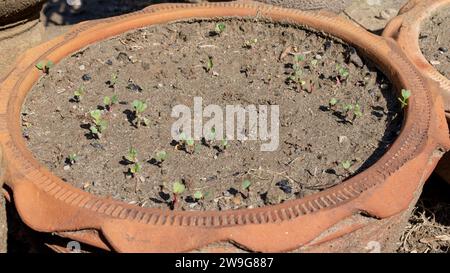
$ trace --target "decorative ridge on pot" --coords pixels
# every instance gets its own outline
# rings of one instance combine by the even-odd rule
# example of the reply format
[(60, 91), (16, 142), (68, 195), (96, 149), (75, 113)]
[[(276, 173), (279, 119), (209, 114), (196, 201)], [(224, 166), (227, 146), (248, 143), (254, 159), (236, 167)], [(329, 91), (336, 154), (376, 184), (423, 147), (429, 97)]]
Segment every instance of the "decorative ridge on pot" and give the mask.
[[(311, 12), (282, 8), (251, 1), (239, 2), (191, 4), (165, 4), (152, 6), (141, 11), (121, 16), (83, 23), (74, 27), (66, 34), (30, 50), (20, 59), (0, 87), (0, 141), (7, 164), (6, 182), (13, 193), (14, 202), (23, 221), (33, 229), (44, 232), (54, 232), (73, 239), (102, 248), (123, 252), (170, 252), (191, 251), (224, 242), (245, 250), (271, 252), (302, 250), (319, 245), (357, 230), (376, 225), (384, 219), (394, 219), (412, 206), (421, 190), (423, 184), (444, 152), (450, 148), (447, 125), (445, 121), (443, 103), (436, 86), (425, 80), (392, 39), (376, 36), (338, 16), (327, 12)], [(304, 25), (339, 38), (354, 46), (378, 65), (398, 88), (408, 88), (412, 94), (407, 107), (404, 124), (400, 135), (383, 157), (367, 170), (332, 188), (310, 196), (267, 207), (232, 211), (182, 212), (139, 207), (108, 199), (97, 197), (69, 185), (53, 174), (38, 162), (27, 148), (22, 136), (20, 124), (20, 110), (25, 97), (41, 74), (33, 67), (39, 60), (50, 60), (56, 63), (65, 57), (87, 46), (130, 30), (150, 25), (183, 20), (213, 18), (219, 17), (255, 17)], [(371, 221), (358, 218), (360, 214), (371, 216)], [(341, 245), (342, 249), (350, 250), (349, 246)]]
[(426, 59), (422, 53), (419, 44), (419, 37), (422, 23), (438, 10), (446, 6), (450, 7), (450, 0), (425, 0), (421, 1), (415, 0), (411, 0), (401, 8), (399, 15), (390, 21), (383, 32), (383, 36), (392, 38), (396, 40), (400, 47), (410, 59), (418, 68), (423, 75), (438, 83), (442, 90), (441, 92), (444, 102), (447, 119), (450, 121), (450, 79), (447, 78), (434, 68)]

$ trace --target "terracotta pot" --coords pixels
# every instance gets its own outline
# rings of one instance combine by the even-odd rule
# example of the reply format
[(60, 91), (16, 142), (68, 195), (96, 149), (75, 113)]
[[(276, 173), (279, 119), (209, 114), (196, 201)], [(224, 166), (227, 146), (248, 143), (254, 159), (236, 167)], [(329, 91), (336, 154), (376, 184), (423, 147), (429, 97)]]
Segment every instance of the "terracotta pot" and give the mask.
[[(447, 125), (444, 114), (443, 102), (437, 86), (425, 80), (392, 39), (378, 37), (336, 15), (325, 12), (307, 12), (245, 1), (241, 2), (193, 4), (166, 4), (153, 6), (132, 14), (79, 24), (66, 34), (26, 52), (0, 87), (0, 142), (7, 162), (6, 181), (12, 193), (17, 210), (25, 224), (38, 231), (49, 232), (103, 249), (125, 252), (244, 251), (282, 252), (287, 251), (348, 251), (361, 252), (374, 241), (379, 242), (382, 251), (392, 251), (409, 214), (419, 195), (424, 182), (433, 170), (442, 154), (450, 148)], [(228, 16), (260, 16), (276, 21), (304, 24), (337, 37), (358, 48), (362, 54), (373, 60), (398, 88), (408, 88), (412, 93), (406, 112), (404, 124), (400, 135), (383, 157), (369, 169), (328, 190), (300, 199), (273, 206), (233, 211), (183, 212), (138, 207), (109, 199), (99, 198), (69, 185), (53, 174), (38, 162), (27, 148), (21, 134), (20, 117), (21, 107), (27, 94), (42, 73), (33, 66), (40, 60), (51, 60), (56, 62), (89, 45), (136, 28), (186, 19), (223, 17)]]
[[(383, 33), (383, 37), (388, 37), (394, 39), (424, 77), (434, 82), (439, 86), (441, 95), (443, 99), (447, 121), (450, 123), (450, 80), (444, 76), (430, 64), (422, 54), (419, 43), (419, 37), (421, 29), (421, 25), (431, 16), (440, 9), (446, 7), (450, 7), (450, 0), (411, 0), (405, 5), (401, 9), (398, 16), (392, 20), (386, 27)], [(450, 155), (446, 155), (435, 170), (443, 179), (450, 183)]]

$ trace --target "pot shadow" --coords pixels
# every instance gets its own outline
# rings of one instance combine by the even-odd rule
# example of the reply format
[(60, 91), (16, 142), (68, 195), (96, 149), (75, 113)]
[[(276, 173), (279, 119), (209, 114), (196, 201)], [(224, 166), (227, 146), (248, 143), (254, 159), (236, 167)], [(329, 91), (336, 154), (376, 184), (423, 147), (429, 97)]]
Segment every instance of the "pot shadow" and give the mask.
[(96, 138), (92, 133), (90, 130), (91, 125), (86, 123), (87, 124), (82, 124), (81, 123), (80, 128), (87, 130), (87, 132), (83, 135), (89, 140), (95, 140)]
[(127, 109), (122, 112), (122, 113), (126, 115), (127, 120), (130, 124), (132, 126), (136, 128), (138, 128), (138, 127), (134, 122), (134, 121), (136, 117), (134, 112), (128, 109)]
[[(71, 239), (58, 236), (51, 233), (39, 232), (32, 229), (25, 224), (20, 217), (14, 204), (14, 198), (11, 189), (6, 185), (4, 185), (4, 190), (8, 192), (11, 197), (11, 202), (6, 201), (5, 207), (7, 224), (7, 253), (44, 253), (49, 254), (54, 253), (48, 245), (55, 245), (63, 249), (66, 248), (70, 253), (71, 249), (69, 247), (74, 241)], [(80, 247), (80, 252), (93, 253), (109, 253), (106, 251), (81, 243), (79, 243)], [(105, 237), (99, 232), (98, 234), (101, 240), (111, 249), (113, 249), (108, 243)]]
[(146, 7), (154, 4), (169, 3), (186, 3), (189, 1), (177, 0), (81, 0), (81, 6), (77, 7), (68, 5), (66, 0), (49, 0), (43, 10), (42, 15), (45, 26), (55, 25), (59, 26), (76, 24), (87, 20), (91, 20), (105, 18), (124, 14), (140, 10)]

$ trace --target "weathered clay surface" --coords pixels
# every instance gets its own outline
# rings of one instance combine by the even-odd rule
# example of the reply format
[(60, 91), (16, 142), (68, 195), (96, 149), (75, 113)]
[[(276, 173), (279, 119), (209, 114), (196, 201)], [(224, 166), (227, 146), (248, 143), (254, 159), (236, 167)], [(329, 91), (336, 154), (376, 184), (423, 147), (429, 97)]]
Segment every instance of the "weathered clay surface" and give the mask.
[[(83, 23), (75, 27), (66, 34), (26, 52), (0, 86), (0, 141), (7, 163), (6, 182), (13, 192), (15, 205), (25, 224), (38, 231), (55, 233), (96, 247), (122, 252), (179, 252), (204, 250), (281, 252), (288, 251), (331, 251), (327, 246), (333, 246), (333, 251), (361, 251), (361, 245), (366, 245), (368, 240), (376, 240), (389, 246), (391, 239), (398, 239), (398, 229), (420, 192), (423, 184), (434, 168), (442, 155), (450, 146), (442, 99), (438, 94), (438, 86), (423, 78), (391, 38), (381, 38), (371, 34), (340, 17), (323, 11), (311, 12), (281, 8), (247, 1), (242, 2), (190, 5), (192, 4), (157, 5), (133, 14)], [(385, 155), (372, 167), (337, 186), (314, 195), (273, 206), (255, 209), (217, 212), (178, 212), (154, 209), (146, 209), (90, 195), (63, 182), (34, 159), (21, 136), (21, 129), (19, 121), (21, 107), (26, 95), (41, 74), (33, 65), (40, 60), (51, 60), (55, 62), (88, 45), (135, 28), (185, 19), (219, 17), (226, 16), (261, 16), (277, 21), (287, 21), (306, 25), (340, 38), (356, 47), (379, 66), (397, 87), (411, 90), (412, 95), (408, 103), (406, 118), (401, 134)], [(386, 246), (381, 248), (389, 251), (392, 247)], [(384, 230), (391, 226), (391, 233)]]

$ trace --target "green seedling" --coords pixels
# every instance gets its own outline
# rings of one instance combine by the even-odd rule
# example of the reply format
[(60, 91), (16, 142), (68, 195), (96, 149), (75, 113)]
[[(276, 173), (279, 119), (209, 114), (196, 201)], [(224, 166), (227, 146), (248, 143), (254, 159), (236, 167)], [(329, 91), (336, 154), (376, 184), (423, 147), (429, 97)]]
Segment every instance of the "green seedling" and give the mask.
[(211, 130), (209, 134), (209, 140), (215, 140), (216, 138), (216, 130), (214, 126), (212, 129), (211, 127)]
[(110, 80), (108, 82), (110, 88), (113, 88), (116, 84), (118, 80), (118, 75), (116, 73), (112, 73), (111, 76)]
[(174, 181), (176, 182), (173, 185), (173, 193), (177, 195), (178, 195), (182, 194), (185, 190), (186, 187), (185, 186), (182, 182), (178, 181)]
[(136, 148), (131, 147), (128, 152), (126, 156), (124, 156), (124, 159), (130, 164), (132, 164), (129, 168), (128, 172), (133, 176), (141, 171), (142, 167), (142, 166), (139, 162), (138, 157), (138, 153)]
[(336, 109), (336, 108), (338, 101), (336, 98), (331, 98), (329, 102), (329, 109)]
[(178, 137), (179, 140), (177, 145), (177, 149), (183, 149), (188, 153), (192, 154), (197, 150), (196, 148), (200, 147), (199, 145), (197, 146), (196, 147), (194, 139), (191, 137), (187, 137), (185, 133), (183, 132), (181, 132)]
[(78, 160), (78, 157), (76, 153), (72, 153), (68, 155), (67, 160), (68, 164), (71, 165), (75, 164)]
[(114, 105), (118, 104), (119, 100), (117, 95), (113, 95), (112, 97), (106, 96), (104, 97), (103, 102), (105, 106), (105, 108), (109, 111), (111, 111), (113, 105)]
[(133, 147), (131, 147), (128, 152), (126, 156), (123, 157), (129, 162), (132, 163), (137, 163), (138, 161), (138, 156), (137, 158), (138, 154), (137, 149), (136, 149)]
[(156, 154), (155, 159), (159, 164), (163, 163), (167, 158), (167, 154), (166, 151), (162, 150), (163, 151), (158, 151)]
[(134, 163), (129, 169), (129, 173), (134, 176), (135, 174), (139, 173), (142, 169), (142, 165), (138, 162)]
[(351, 167), (352, 166), (351, 161), (347, 160), (342, 162), (342, 166), (346, 171), (350, 171), (349, 170)]
[(303, 70), (299, 67), (300, 66), (294, 65), (294, 70), (292, 74), (288, 77), (288, 81), (297, 84), (301, 85), (305, 85), (306, 83), (302, 78), (303, 74)]
[(139, 100), (134, 100), (132, 104), (134, 111), (134, 118), (133, 122), (136, 127), (139, 127), (140, 124), (147, 126), (149, 125), (149, 119), (143, 116), (143, 112), (147, 109), (147, 105), (146, 103)]
[(185, 147), (187, 152), (193, 154), (195, 151), (195, 144), (194, 140), (190, 137), (191, 138), (186, 139), (185, 144), (186, 142), (186, 147)]
[(36, 64), (36, 68), (42, 71), (47, 74), (48, 74), (50, 70), (54, 65), (54, 63), (52, 61), (48, 60), (46, 61), (41, 61)]
[(411, 95), (411, 94), (410, 90), (404, 89), (402, 89), (401, 92), (401, 98), (398, 98), (398, 100), (399, 100), (401, 104), (401, 108), (403, 108), (407, 106), (408, 105), (408, 101)]
[(352, 121), (354, 118), (355, 117), (351, 118), (351, 114), (353, 113), (354, 106), (351, 104), (344, 104), (342, 110), (343, 108), (343, 111), (344, 121), (346, 121), (350, 123), (352, 123)]
[(363, 114), (361, 110), (361, 108), (359, 104), (356, 104), (354, 107), (354, 112), (353, 110), (354, 115), (354, 119), (359, 118), (363, 116)]
[(347, 117), (349, 114), (353, 109), (353, 105), (351, 104), (345, 104), (343, 107), (343, 108), (344, 113)]
[(357, 118), (359, 118), (363, 116), (363, 114), (360, 105), (358, 104), (352, 105), (354, 104), (344, 104), (343, 109), (343, 114), (345, 117), (345, 121), (351, 123)]
[(92, 119), (94, 124), (90, 126), (90, 132), (94, 135), (99, 139), (101, 138), (101, 134), (106, 130), (107, 126), (108, 126), (107, 121), (103, 120), (102, 115), (102, 111), (98, 110), (94, 110), (90, 112), (90, 115)]
[(243, 180), (243, 181), (241, 186), (242, 190), (247, 190), (249, 189), (251, 185), (251, 181), (247, 179)]
[(174, 207), (177, 201), (177, 196), (181, 195), (185, 190), (186, 189), (185, 185), (181, 182), (179, 181), (175, 181), (173, 185), (172, 191), (173, 193), (173, 202), (172, 204)]
[(348, 78), (349, 74), (349, 70), (343, 66), (342, 66), (338, 64), (336, 66), (337, 73), (338, 71), (338, 75), (337, 79), (338, 83), (339, 83), (346, 80)]
[(73, 98), (75, 102), (80, 102), (82, 97), (85, 95), (85, 91), (84, 86), (80, 86), (79, 88), (74, 91), (74, 96)]
[(210, 147), (215, 140), (216, 138), (216, 131), (215, 127), (212, 127), (209, 133), (205, 138), (204, 136), (204, 139), (208, 147)]
[(186, 134), (183, 132), (181, 132), (178, 137), (179, 139), (180, 144), (184, 144), (187, 138)]
[(218, 23), (215, 25), (215, 29), (214, 32), (219, 35), (225, 31), (226, 27), (227, 26), (223, 23)]
[(186, 144), (189, 146), (193, 146), (194, 144), (194, 140), (192, 138), (188, 138), (186, 141)]
[(305, 61), (305, 56), (300, 54), (296, 54), (298, 55), (295, 55), (294, 60), (298, 63)]
[(305, 60), (305, 56), (300, 54), (294, 56), (294, 58), (295, 62), (293, 66), (293, 71), (286, 81), (291, 82), (301, 86), (300, 87), (306, 91), (311, 92), (313, 87), (313, 85), (310, 80), (306, 81), (303, 77), (304, 74), (301, 63)]
[(227, 149), (228, 145), (228, 140), (227, 139), (223, 139), (221, 142), (223, 152), (224, 151)]
[(196, 191), (193, 196), (196, 200), (204, 199), (203, 198), (204, 196), (202, 192), (200, 191)]
[(213, 69), (214, 65), (213, 60), (211, 56), (209, 56), (207, 62), (205, 69), (208, 73)]

